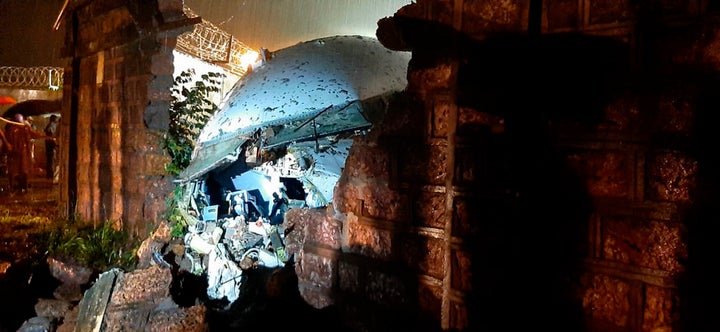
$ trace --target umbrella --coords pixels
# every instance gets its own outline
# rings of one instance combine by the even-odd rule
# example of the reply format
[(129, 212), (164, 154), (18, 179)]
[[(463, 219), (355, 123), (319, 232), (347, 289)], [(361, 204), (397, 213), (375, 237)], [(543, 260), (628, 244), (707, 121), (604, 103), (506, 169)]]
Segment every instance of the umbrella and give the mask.
[(266, 61), (243, 77), (227, 94), (218, 111), (208, 122), (198, 137), (193, 160), (179, 178), (183, 181), (189, 181), (211, 170), (234, 161), (238, 158), (241, 145), (258, 130), (271, 127), (276, 134), (270, 143), (274, 145), (305, 140), (370, 127), (377, 113), (385, 110), (377, 99), (403, 90), (407, 84), (407, 67), (411, 56), (409, 52), (390, 51), (375, 38), (359, 36), (333, 36), (304, 42), (273, 52)]
[(15, 114), (19, 113), (25, 116), (37, 116), (45, 114), (60, 113), (62, 107), (60, 99), (54, 100), (33, 99), (20, 102), (13, 105), (6, 110), (2, 116), (3, 118), (12, 119)]
[(0, 105), (12, 105), (17, 103), (17, 101), (13, 98), (9, 96), (0, 96)]

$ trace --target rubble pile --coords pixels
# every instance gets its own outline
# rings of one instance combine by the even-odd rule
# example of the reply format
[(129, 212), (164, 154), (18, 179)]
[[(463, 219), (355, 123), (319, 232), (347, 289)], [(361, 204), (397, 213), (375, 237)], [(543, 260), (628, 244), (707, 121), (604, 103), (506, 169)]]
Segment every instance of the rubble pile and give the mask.
[[(190, 231), (185, 236), (185, 253), (181, 256), (175, 256), (174, 263), (181, 269), (196, 275), (207, 275), (207, 294), (211, 300), (227, 300), (230, 305), (240, 296), (238, 292), (245, 277), (242, 272), (260, 266), (268, 268), (281, 268), (288, 260), (283, 241), (285, 234), (280, 225), (271, 225), (267, 219), (261, 217), (251, 222), (246, 222), (244, 216), (239, 216), (210, 221), (200, 221), (189, 227)], [(155, 255), (155, 261), (160, 264), (171, 264), (160, 259)]]
[[(37, 316), (27, 320), (18, 331), (37, 331), (141, 330), (161, 326), (163, 330), (204, 331), (208, 330), (207, 315), (208, 310), (228, 311), (247, 288), (243, 283), (257, 274), (251, 275), (248, 271), (261, 269), (272, 272), (281, 269), (290, 259), (284, 251), (285, 224), (271, 225), (263, 216), (251, 223), (245, 222), (242, 216), (215, 220), (197, 220), (182, 240), (170, 237), (170, 224), (165, 222), (143, 243), (138, 251), (140, 261), (136, 270), (128, 272), (115, 268), (100, 274), (95, 281), (90, 282), (91, 271), (87, 268), (72, 265), (50, 258), (48, 262), (54, 277), (61, 282), (55, 292), (55, 299), (40, 299), (35, 307)], [(206, 286), (204, 295), (190, 288), (200, 286)], [(193, 283), (187, 282), (189, 274), (202, 282)], [(195, 299), (181, 299), (182, 294), (192, 294)], [(249, 285), (263, 284), (267, 280), (256, 280)]]

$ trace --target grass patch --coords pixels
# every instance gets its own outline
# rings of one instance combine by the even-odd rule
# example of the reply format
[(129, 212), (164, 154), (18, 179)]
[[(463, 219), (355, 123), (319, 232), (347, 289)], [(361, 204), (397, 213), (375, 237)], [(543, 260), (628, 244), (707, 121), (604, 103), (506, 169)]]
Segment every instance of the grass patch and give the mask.
[(70, 224), (61, 222), (57, 222), (58, 227), (48, 232), (45, 242), (48, 254), (63, 260), (71, 260), (84, 265), (97, 271), (103, 271), (113, 268), (120, 268), (127, 271), (134, 269), (137, 263), (136, 252), (140, 244), (140, 240), (131, 238), (127, 231), (114, 229), (112, 222), (107, 221), (98, 226)]
[(0, 224), (7, 225), (23, 225), (28, 226), (32, 225), (41, 226), (48, 224), (50, 222), (49, 218), (41, 214), (24, 214), (20, 215), (12, 213), (8, 210), (0, 211)]

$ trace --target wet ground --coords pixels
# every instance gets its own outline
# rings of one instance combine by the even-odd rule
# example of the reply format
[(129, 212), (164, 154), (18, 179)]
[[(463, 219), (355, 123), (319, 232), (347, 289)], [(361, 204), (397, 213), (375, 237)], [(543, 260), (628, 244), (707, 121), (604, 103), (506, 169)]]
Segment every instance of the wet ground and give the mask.
[(25, 320), (35, 316), (34, 306), (38, 298), (48, 298), (57, 285), (47, 269), (43, 246), (38, 239), (48, 232), (50, 226), (60, 221), (57, 217), (57, 185), (52, 184), (51, 180), (42, 178), (31, 179), (30, 189), (24, 193), (13, 193), (8, 190), (6, 178), (0, 178), (0, 299), (0, 332), (16, 331)]
[(34, 236), (46, 231), (52, 222), (57, 222), (57, 199), (58, 195), (57, 186), (47, 179), (39, 178), (31, 180), (30, 189), (24, 193), (15, 193), (8, 190), (7, 186), (0, 182), (0, 245), (0, 261), (11, 262), (26, 258), (37, 253), (38, 249), (33, 241)]

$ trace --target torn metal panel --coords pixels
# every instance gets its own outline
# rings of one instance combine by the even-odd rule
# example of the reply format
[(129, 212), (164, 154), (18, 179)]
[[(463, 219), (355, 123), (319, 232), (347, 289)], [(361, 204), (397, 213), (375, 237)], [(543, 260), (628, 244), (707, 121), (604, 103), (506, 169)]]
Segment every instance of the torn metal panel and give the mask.
[(344, 132), (364, 129), (370, 127), (371, 123), (362, 116), (359, 104), (353, 103), (344, 109), (334, 113), (323, 112), (317, 116), (303, 121), (297, 121), (286, 124), (276, 130), (273, 136), (268, 138), (264, 146), (266, 148), (270, 148), (290, 142), (313, 140), (317, 138)]
[(292, 145), (287, 150), (298, 159), (311, 160), (311, 167), (305, 171), (300, 178), (308, 194), (305, 201), (307, 206), (312, 208), (325, 206), (332, 201), (334, 188), (341, 175), (352, 144), (352, 139), (343, 139), (332, 142), (326, 142), (320, 149), (316, 149), (310, 142), (304, 142)]
[(239, 298), (239, 292), (243, 279), (242, 271), (236, 263), (231, 260), (224, 246), (218, 245), (210, 252), (207, 269), (207, 277), (208, 281), (207, 294), (212, 299), (225, 299), (231, 303)]
[(178, 180), (184, 182), (192, 180), (198, 176), (206, 173), (216, 168), (229, 165), (237, 160), (242, 152), (241, 147), (248, 139), (247, 137), (237, 136), (236, 138), (205, 145), (202, 149), (196, 149), (193, 153), (194, 155), (190, 164), (178, 177)]
[(278, 191), (281, 185), (278, 180), (273, 181), (271, 177), (256, 170), (250, 170), (232, 178), (232, 182), (236, 191), (244, 190), (248, 191), (257, 189), (260, 195), (260, 197), (264, 202), (268, 202), (272, 200), (272, 193)]

